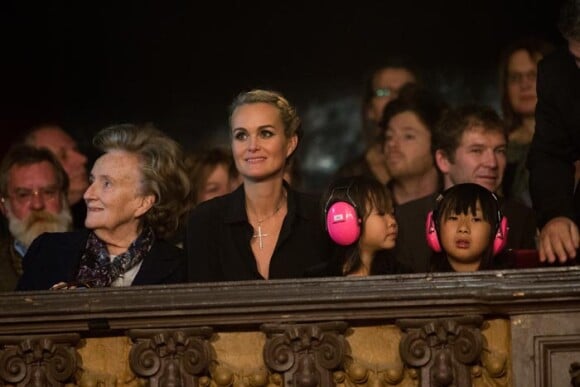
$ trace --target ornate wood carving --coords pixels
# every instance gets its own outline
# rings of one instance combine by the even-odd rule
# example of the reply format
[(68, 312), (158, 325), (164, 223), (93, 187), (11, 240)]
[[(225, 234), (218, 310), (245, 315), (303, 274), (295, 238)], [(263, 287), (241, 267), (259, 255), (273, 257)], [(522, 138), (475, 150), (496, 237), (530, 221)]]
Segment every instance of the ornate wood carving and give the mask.
[[(276, 373), (272, 374), (265, 369), (254, 370), (246, 374), (234, 371), (232, 368), (224, 365), (220, 365), (212, 370), (212, 378), (211, 380), (217, 387), (239, 386), (264, 387), (269, 386), (282, 386), (282, 379), (280, 375)], [(205, 385), (213, 385), (208, 381)]]
[(283, 385), (295, 387), (327, 387), (335, 385), (333, 371), (343, 368), (346, 358), (350, 351), (348, 344), (343, 335), (348, 326), (344, 321), (307, 324), (263, 324), (261, 330), (268, 336), (264, 349), (264, 356), (265, 364), (272, 370), (283, 374)]
[[(405, 376), (405, 371), (402, 365), (400, 367), (394, 366), (384, 369), (374, 369), (371, 367), (353, 361), (353, 364), (349, 365), (345, 371), (339, 371), (335, 372), (334, 377), (337, 384), (347, 386), (368, 386), (379, 387), (400, 386)], [(416, 378), (415, 372), (411, 371), (411, 378)]]
[(79, 334), (60, 334), (56, 335), (34, 336), (0, 336), (0, 385), (43, 387), (57, 387), (73, 381), (78, 365), (77, 355), (75, 348), (80, 339)]
[(210, 366), (214, 359), (214, 352), (208, 340), (214, 331), (208, 327), (174, 330), (159, 330), (139, 329), (131, 330), (127, 333), (134, 343), (129, 355), (129, 360), (132, 371), (139, 377), (146, 379), (151, 387), (173, 386), (196, 387), (200, 386), (200, 378), (207, 376)]
[(427, 319), (398, 319), (397, 324), (405, 333), (400, 344), (400, 353), (403, 360), (408, 367), (419, 369), (421, 386), (437, 387), (441, 386), (468, 387), (472, 386), (471, 367), (481, 364), (481, 355), (484, 344), (484, 339), (480, 330), (483, 320), (481, 316), (467, 316), (455, 318)]

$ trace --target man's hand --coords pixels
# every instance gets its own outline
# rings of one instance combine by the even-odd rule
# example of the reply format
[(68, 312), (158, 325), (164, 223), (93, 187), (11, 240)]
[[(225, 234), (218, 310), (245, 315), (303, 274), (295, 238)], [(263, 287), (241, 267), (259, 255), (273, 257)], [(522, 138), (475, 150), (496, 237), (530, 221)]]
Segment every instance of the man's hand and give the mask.
[(578, 249), (580, 240), (578, 227), (572, 220), (566, 217), (556, 217), (549, 221), (542, 229), (540, 233), (538, 246), (540, 261), (553, 263), (557, 260), (562, 263), (572, 259), (576, 258), (576, 249)]

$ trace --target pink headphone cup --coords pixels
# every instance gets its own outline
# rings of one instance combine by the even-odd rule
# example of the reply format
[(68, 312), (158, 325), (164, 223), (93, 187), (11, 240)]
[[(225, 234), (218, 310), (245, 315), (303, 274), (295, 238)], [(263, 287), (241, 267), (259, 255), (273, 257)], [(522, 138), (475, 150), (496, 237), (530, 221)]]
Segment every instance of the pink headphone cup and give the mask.
[(507, 218), (504, 215), (501, 219), (498, 230), (495, 236), (493, 243), (493, 254), (496, 255), (500, 252), (506, 247), (508, 238), (509, 227)]
[(433, 217), (433, 211), (429, 211), (426, 221), (426, 235), (425, 233), (427, 245), (435, 252), (441, 252), (442, 248), (440, 244)]
[(361, 231), (360, 224), (356, 210), (352, 205), (344, 201), (340, 201), (331, 205), (326, 214), (326, 222), (327, 230), (332, 240), (338, 244), (344, 246), (350, 245), (354, 243), (358, 240)]
[[(507, 217), (503, 216), (500, 221), (499, 227), (493, 241), (492, 253), (495, 256), (505, 248), (507, 244), (509, 229)], [(441, 252), (442, 248), (439, 241), (433, 217), (433, 211), (429, 211), (426, 222), (426, 241), (428, 246), (435, 252)]]

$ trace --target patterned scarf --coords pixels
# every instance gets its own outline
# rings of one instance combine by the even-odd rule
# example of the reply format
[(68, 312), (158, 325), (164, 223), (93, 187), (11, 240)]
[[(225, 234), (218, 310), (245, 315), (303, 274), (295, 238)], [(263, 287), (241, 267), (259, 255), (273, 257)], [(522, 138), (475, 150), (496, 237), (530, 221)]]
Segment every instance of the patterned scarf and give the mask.
[(85, 250), (80, 260), (80, 265), (76, 280), (77, 283), (88, 287), (109, 287), (111, 283), (142, 261), (144, 255), (151, 249), (154, 239), (154, 235), (151, 228), (146, 228), (141, 234), (129, 247), (127, 251), (117, 256), (111, 261), (105, 243), (98, 238), (93, 232), (90, 233), (86, 244)]

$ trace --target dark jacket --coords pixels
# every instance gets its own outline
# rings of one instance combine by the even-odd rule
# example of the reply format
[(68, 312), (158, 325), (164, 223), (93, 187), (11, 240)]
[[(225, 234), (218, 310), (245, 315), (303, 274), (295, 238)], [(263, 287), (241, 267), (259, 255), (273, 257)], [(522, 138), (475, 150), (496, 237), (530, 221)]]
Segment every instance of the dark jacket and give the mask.
[(537, 91), (538, 99), (536, 110), (536, 125), (535, 132), (528, 156), (527, 165), (530, 172), (530, 192), (533, 206), (537, 214), (538, 223), (541, 227), (554, 217), (564, 216), (574, 220), (579, 224), (580, 218), (580, 190), (574, 193), (575, 173), (574, 162), (580, 158), (580, 71), (565, 46), (540, 60), (538, 67)]
[(3, 235), (0, 239), (0, 291), (14, 291), (22, 270), (22, 256), (18, 253), (14, 247), (14, 240), (12, 236), (8, 234), (9, 235)]
[[(17, 285), (17, 290), (44, 290), (49, 289), (55, 284), (61, 282), (75, 282), (81, 256), (85, 248), (89, 232), (87, 230), (62, 233), (44, 233), (33, 242), (24, 258), (23, 263), (24, 272)], [(181, 283), (185, 281), (186, 263), (183, 250), (176, 247), (165, 241), (157, 239), (153, 244), (148, 254), (144, 257), (140, 268), (131, 286), (144, 285)]]
[[(259, 273), (250, 244), (254, 231), (247, 218), (245, 206), (245, 192), (242, 184), (235, 192), (199, 204), (190, 214), (186, 228), (186, 241), (185, 246), (188, 259), (188, 280), (194, 282), (250, 280), (264, 279)], [(286, 184), (288, 208), (269, 267), (269, 278), (273, 279), (306, 277), (312, 272), (312, 268), (317, 267), (332, 256), (334, 247), (323, 226), (319, 197), (297, 192)]]

